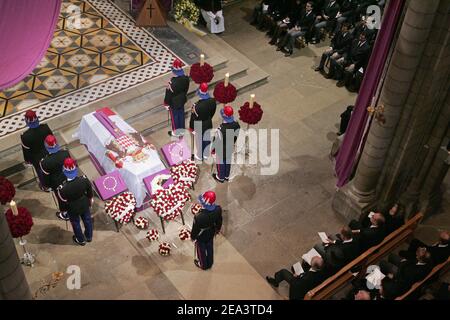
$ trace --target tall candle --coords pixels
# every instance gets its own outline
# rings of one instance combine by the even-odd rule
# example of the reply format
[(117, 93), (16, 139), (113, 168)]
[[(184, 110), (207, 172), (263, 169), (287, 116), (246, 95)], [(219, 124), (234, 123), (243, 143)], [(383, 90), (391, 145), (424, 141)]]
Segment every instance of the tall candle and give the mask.
[(254, 104), (255, 94), (251, 94), (250, 97), (250, 103), (249, 105), (250, 109), (253, 108)]
[(227, 87), (229, 83), (229, 73), (226, 73), (225, 76), (224, 86)]
[(12, 211), (15, 217), (16, 216), (18, 215), (18, 209), (16, 204), (15, 201), (12, 200), (10, 203), (10, 206)]
[(205, 62), (205, 56), (206, 55), (202, 54), (200, 56), (200, 66), (203, 66)]

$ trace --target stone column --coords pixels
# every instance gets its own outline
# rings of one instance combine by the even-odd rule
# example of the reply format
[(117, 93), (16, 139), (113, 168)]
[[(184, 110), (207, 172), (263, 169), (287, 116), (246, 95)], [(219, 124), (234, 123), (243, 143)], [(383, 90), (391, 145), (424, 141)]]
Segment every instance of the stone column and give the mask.
[(376, 200), (376, 188), (384, 166), (388, 152), (394, 138), (399, 130), (399, 121), (405, 109), (406, 102), (410, 99), (411, 88), (417, 75), (417, 70), (422, 58), (433, 24), (436, 12), (440, 4), (440, 0), (425, 1), (421, 0), (411, 0), (407, 7), (406, 12), (391, 59), (380, 95), (379, 104), (385, 105), (385, 116), (387, 120), (385, 124), (381, 124), (375, 121), (372, 124), (353, 181), (338, 191), (333, 202), (333, 208), (345, 217), (349, 219), (357, 218), (366, 209), (374, 204)]
[(450, 156), (446, 149), (446, 142), (450, 136), (450, 93), (447, 91), (447, 97), (442, 111), (439, 115), (438, 121), (434, 124), (432, 133), (428, 140), (427, 145), (429, 151), (423, 165), (417, 176), (413, 179), (407, 191), (403, 196), (412, 198), (419, 201), (417, 208), (426, 215), (431, 214), (439, 208), (442, 195), (441, 185), (449, 169), (450, 161)]
[(4, 213), (0, 211), (0, 300), (26, 300), (31, 299), (31, 293), (20, 262), (13, 239), (12, 239), (8, 224)]
[[(403, 110), (400, 121), (386, 159), (381, 177), (378, 182), (377, 190), (378, 200), (382, 202), (391, 202), (396, 201), (400, 194), (404, 192), (413, 177), (417, 177), (420, 171), (423, 180), (445, 134), (448, 123), (444, 110), (445, 101), (448, 96), (448, 80), (450, 76), (450, 71), (448, 58), (450, 54), (449, 41), (450, 18), (449, 14), (450, 2), (446, 1), (441, 1), (435, 16), (427, 46), (424, 52), (407, 101)], [(446, 118), (442, 124), (442, 117)]]

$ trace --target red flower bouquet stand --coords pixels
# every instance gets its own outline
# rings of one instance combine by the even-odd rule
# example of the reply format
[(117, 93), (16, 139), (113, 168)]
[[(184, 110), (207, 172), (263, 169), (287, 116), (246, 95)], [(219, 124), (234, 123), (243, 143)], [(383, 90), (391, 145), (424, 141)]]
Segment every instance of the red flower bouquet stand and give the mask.
[(195, 64), (191, 65), (190, 72), (189, 76), (194, 82), (198, 84), (211, 82), (214, 76), (214, 72), (212, 66), (204, 61), (205, 56), (202, 53), (200, 56), (200, 62)]
[(10, 229), (13, 238), (19, 238), (19, 245), (23, 248), (24, 254), (22, 259), (21, 257), (21, 263), (25, 265), (33, 267), (34, 266), (35, 258), (33, 254), (28, 251), (26, 247), (27, 241), (22, 237), (30, 233), (33, 222), (31, 214), (27, 209), (23, 207), (18, 207), (14, 201), (10, 201), (10, 208), (6, 212), (6, 219)]
[(225, 80), (216, 84), (213, 94), (215, 99), (220, 103), (225, 104), (232, 102), (236, 99), (237, 95), (237, 91), (236, 87), (229, 83), (229, 74), (228, 72), (225, 76)]

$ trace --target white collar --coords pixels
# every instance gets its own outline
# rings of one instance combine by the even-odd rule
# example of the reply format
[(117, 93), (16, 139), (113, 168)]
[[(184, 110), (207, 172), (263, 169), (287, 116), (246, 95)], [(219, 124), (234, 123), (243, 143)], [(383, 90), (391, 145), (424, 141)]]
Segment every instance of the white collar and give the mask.
[(67, 178), (67, 181), (72, 181), (76, 178), (69, 179), (71, 178)]
[(416, 266), (417, 265), (426, 265), (426, 263), (421, 262), (417, 262)]
[(443, 248), (448, 247), (448, 244), (443, 245), (445, 244), (438, 244), (438, 247)]
[(375, 225), (371, 225), (370, 228), (377, 228), (377, 226)]
[(351, 239), (343, 241), (343, 243), (349, 243), (353, 241), (353, 239)]

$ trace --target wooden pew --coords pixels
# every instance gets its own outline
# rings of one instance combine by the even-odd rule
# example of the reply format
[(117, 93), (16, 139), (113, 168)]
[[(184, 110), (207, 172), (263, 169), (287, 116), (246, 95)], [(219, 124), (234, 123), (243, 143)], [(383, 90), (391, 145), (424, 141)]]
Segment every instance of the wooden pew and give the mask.
[(396, 298), (395, 300), (404, 300), (406, 299), (417, 290), (422, 287), (425, 283), (433, 277), (437, 275), (440, 276), (446, 273), (450, 267), (450, 256), (447, 260), (442, 263), (435, 266), (426, 278), (419, 282), (414, 283), (408, 291), (402, 295)]
[(378, 263), (382, 258), (386, 256), (402, 244), (409, 238), (411, 238), (414, 231), (423, 218), (423, 213), (418, 213), (397, 230), (386, 236), (380, 244), (369, 249), (345, 266), (338, 272), (324, 281), (318, 286), (311, 290), (305, 295), (304, 300), (323, 300), (329, 298), (352, 280), (355, 278), (351, 270), (356, 268), (363, 269), (367, 268), (367, 266)]

